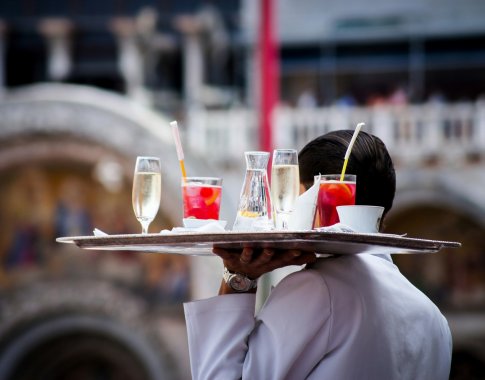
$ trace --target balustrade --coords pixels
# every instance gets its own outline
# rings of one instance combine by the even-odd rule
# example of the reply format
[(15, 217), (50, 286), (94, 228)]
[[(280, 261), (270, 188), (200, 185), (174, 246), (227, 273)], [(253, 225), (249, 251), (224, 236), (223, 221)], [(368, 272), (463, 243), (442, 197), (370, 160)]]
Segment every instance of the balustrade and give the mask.
[[(461, 163), (471, 156), (479, 157), (485, 153), (485, 102), (470, 103), (432, 104), (401, 106), (353, 107), (297, 108), (281, 107), (275, 110), (273, 117), (274, 123), (273, 139), (275, 147), (292, 147), (300, 149), (310, 140), (329, 131), (339, 129), (352, 129), (361, 121), (366, 123), (366, 130), (380, 137), (385, 143), (398, 164), (407, 165), (419, 165), (430, 162)], [(257, 113), (253, 110), (242, 108), (235, 108), (227, 110), (215, 110), (196, 109), (189, 112), (187, 121), (186, 142), (192, 151), (215, 163), (242, 162), (243, 152), (247, 150), (257, 150), (259, 138), (257, 124)]]

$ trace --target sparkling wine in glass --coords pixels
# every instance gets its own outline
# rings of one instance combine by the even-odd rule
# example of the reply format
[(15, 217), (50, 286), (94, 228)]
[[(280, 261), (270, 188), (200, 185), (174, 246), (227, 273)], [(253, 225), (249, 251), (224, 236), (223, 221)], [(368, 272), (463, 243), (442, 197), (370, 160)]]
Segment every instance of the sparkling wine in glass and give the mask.
[(142, 234), (147, 234), (149, 226), (157, 214), (160, 205), (161, 191), (161, 170), (160, 159), (156, 157), (144, 157), (138, 156), (136, 162), (132, 193), (132, 203), (134, 212), (137, 219), (140, 223), (142, 227)]
[(275, 214), (275, 225), (277, 229), (288, 230), (288, 222), (290, 215), (294, 208), (296, 200), (299, 194), (299, 172), (297, 151), (293, 149), (276, 149), (273, 153), (271, 184), (272, 201)]

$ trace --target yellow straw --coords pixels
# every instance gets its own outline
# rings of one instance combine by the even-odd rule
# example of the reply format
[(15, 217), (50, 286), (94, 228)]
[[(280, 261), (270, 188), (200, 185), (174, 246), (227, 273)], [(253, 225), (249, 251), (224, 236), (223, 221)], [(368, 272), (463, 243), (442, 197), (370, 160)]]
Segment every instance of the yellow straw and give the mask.
[(366, 123), (359, 123), (356, 127), (350, 142), (347, 149), (344, 159), (344, 162), (340, 178), (340, 181), (343, 181), (347, 166), (351, 151), (360, 130), (365, 124)]
[(185, 169), (184, 160), (183, 160), (179, 161), (179, 162), (182, 174), (182, 176), (185, 180), (186, 176), (186, 172)]
[(186, 172), (184, 162), (184, 155), (182, 147), (177, 121), (171, 121), (170, 124), (176, 147), (177, 154), (182, 174), (182, 176), (185, 180), (186, 176)]

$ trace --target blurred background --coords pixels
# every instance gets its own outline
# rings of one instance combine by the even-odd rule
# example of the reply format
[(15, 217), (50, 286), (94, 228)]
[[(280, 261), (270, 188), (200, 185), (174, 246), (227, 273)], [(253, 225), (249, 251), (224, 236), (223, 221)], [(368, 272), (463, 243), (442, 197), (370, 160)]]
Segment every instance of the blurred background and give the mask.
[(57, 236), (90, 235), (94, 227), (111, 234), (140, 232), (131, 207), (131, 185), (136, 155), (154, 155), (162, 158), (162, 204), (150, 232), (181, 225), (182, 212), (179, 169), (168, 121), (179, 120), (189, 175), (217, 175), (225, 179), (221, 215), (231, 225), (244, 175), (243, 151), (279, 147), (301, 148), (311, 139), (333, 129), (353, 128), (361, 121), (387, 144), (397, 168), (398, 190), (395, 205), (386, 222), (386, 231), (415, 237), (462, 241), (463, 248), (430, 255), (397, 255), (393, 258), (404, 274), (439, 306), (449, 321), (455, 343), (451, 379), (483, 379), (485, 371), (485, 5), (482, 0), (366, 0), (299, 0), (175, 0), (2, 0), (0, 10), (0, 379), (190, 379), (182, 301), (215, 295), (220, 277), (219, 259), (166, 255), (87, 251), (54, 242)]

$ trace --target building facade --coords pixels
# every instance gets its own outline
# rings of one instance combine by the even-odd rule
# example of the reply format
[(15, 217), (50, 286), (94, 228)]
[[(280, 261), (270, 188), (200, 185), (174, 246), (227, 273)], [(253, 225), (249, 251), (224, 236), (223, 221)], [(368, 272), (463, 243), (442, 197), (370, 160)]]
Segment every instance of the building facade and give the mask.
[[(214, 0), (140, 1), (76, 1), (23, 0), (0, 3), (0, 225), (5, 226), (0, 237), (0, 374), (7, 378), (22, 378), (26, 362), (45, 363), (42, 351), (51, 353), (82, 332), (88, 336), (84, 348), (100, 342), (97, 355), (112, 374), (122, 370), (136, 379), (141, 370), (148, 378), (188, 378), (187, 350), (173, 342), (185, 340), (184, 334), (170, 335), (181, 327), (180, 301), (216, 292), (220, 262), (208, 259), (192, 260), (167, 255), (83, 254), (54, 243), (55, 236), (89, 234), (95, 226), (109, 233), (135, 232), (139, 227), (131, 211), (130, 195), (134, 158), (145, 153), (161, 157), (164, 171), (162, 205), (152, 231), (173, 227), (181, 221), (180, 177), (168, 121), (179, 119), (189, 171), (201, 175), (220, 173), (224, 178), (222, 217), (231, 224), (244, 174), (243, 151), (258, 149), (258, 53), (259, 10), (257, 1)], [(280, 0), (275, 2), (280, 64), (280, 103), (272, 116), (274, 146), (300, 148), (311, 139), (332, 129), (351, 128), (363, 120), (367, 130), (381, 137), (389, 147), (398, 171), (398, 194), (386, 230), (418, 237), (461, 241), (464, 249), (435, 255), (394, 257), (403, 272), (445, 311), (453, 331), (455, 350), (452, 379), (483, 373), (485, 358), (485, 307), (485, 248), (483, 238), (485, 226), (485, 104), (485, 7), (481, 1), (354, 1)], [(162, 326), (154, 343), (134, 320), (155, 322), (145, 326)], [(73, 363), (87, 354), (82, 345), (73, 348), (63, 363)], [(71, 375), (85, 369), (97, 374), (90, 360), (84, 367), (68, 366)], [(124, 364), (119, 352), (129, 353)], [(110, 332), (98, 341), (100, 331)], [(134, 334), (124, 335), (128, 325)]]

